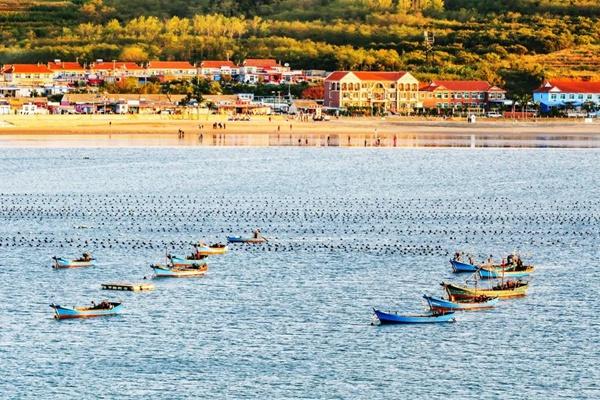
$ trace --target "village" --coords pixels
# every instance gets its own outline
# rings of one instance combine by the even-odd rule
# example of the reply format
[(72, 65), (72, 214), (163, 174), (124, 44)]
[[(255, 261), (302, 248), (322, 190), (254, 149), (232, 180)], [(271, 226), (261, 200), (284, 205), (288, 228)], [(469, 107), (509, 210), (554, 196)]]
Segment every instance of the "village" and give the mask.
[[(299, 70), (273, 59), (247, 59), (238, 65), (231, 61), (206, 60), (196, 64), (185, 61), (150, 61), (146, 63), (97, 60), (91, 63), (57, 60), (45, 63), (29, 64), (7, 64), (2, 67), (0, 78), (0, 115), (81, 114), (156, 114), (197, 116), (205, 113), (226, 115), (233, 119), (248, 118), (253, 115), (291, 114), (303, 119), (323, 120), (335, 116), (383, 116), (387, 115), (455, 117), (466, 118), (471, 122), (477, 117), (522, 119), (540, 117), (568, 117), (593, 118), (600, 114), (600, 82), (566, 79), (549, 79), (531, 91), (531, 95), (513, 95), (500, 87), (481, 80), (442, 80), (420, 81), (409, 72)], [(212, 82), (222, 89), (237, 83), (247, 88), (273, 85), (273, 90), (266, 96), (259, 96), (251, 90), (241, 93), (218, 94), (144, 93), (143, 89), (138, 93), (109, 93), (106, 85), (118, 85), (127, 80), (142, 88), (149, 83), (190, 82), (198, 79)], [(310, 90), (305, 90), (298, 96), (292, 96), (292, 89), (300, 85)]]

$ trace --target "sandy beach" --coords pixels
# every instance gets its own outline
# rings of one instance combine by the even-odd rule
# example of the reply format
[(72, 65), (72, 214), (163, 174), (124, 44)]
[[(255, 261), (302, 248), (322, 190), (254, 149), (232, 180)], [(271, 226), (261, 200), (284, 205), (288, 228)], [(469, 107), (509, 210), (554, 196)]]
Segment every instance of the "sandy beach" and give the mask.
[[(303, 122), (283, 116), (255, 116), (249, 121), (228, 121), (226, 116), (214, 115), (185, 119), (180, 116), (161, 115), (9, 115), (0, 117), (0, 146), (31, 145), (68, 146), (77, 143), (95, 146), (164, 146), (173, 145), (274, 146), (351, 146), (412, 147), (431, 146), (504, 147), (508, 146), (523, 147), (546, 145), (553, 147), (600, 147), (600, 120), (586, 123), (582, 120), (548, 120), (522, 121), (481, 119), (476, 124), (469, 124), (463, 120), (451, 120), (398, 117), (374, 118), (333, 118), (329, 121), (313, 121)], [(214, 123), (221, 123), (222, 127), (213, 128)], [(180, 129), (185, 133), (182, 139), (178, 133)]]

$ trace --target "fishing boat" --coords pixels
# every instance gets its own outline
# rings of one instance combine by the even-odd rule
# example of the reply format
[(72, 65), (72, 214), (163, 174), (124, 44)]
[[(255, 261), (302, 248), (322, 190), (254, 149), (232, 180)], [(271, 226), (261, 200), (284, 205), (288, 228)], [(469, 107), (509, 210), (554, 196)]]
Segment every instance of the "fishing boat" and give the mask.
[(220, 243), (213, 244), (209, 245), (200, 241), (199, 243), (193, 244), (195, 250), (195, 254), (201, 256), (218, 255), (227, 253), (228, 249), (227, 245)]
[(123, 307), (120, 302), (114, 302), (102, 301), (101, 303), (97, 304), (92, 303), (92, 306), (65, 307), (55, 304), (51, 304), (50, 307), (54, 309), (56, 319), (63, 319), (86, 318), (115, 315), (121, 313)]
[(487, 288), (442, 282), (441, 284), (445, 289), (447, 291), (449, 300), (453, 301), (477, 298), (481, 296), (504, 298), (522, 297), (526, 295), (528, 287), (528, 283), (520, 280), (508, 280)]
[(477, 265), (466, 263), (453, 259), (454, 260), (450, 260), (450, 262), (452, 266), (453, 271), (457, 273), (462, 272), (475, 272), (477, 271), (479, 267)]
[(488, 309), (495, 307), (499, 301), (497, 297), (479, 296), (481, 297), (452, 301), (437, 297), (425, 295), (423, 296), (426, 300), (431, 310), (435, 312), (460, 311), (470, 311)]
[(95, 259), (91, 257), (89, 253), (83, 253), (82, 257), (77, 259), (71, 260), (61, 257), (52, 257), (53, 263), (52, 267), (55, 269), (62, 269), (75, 268), (88, 267), (93, 266), (93, 262)]
[(150, 266), (154, 271), (155, 277), (159, 278), (166, 277), (196, 277), (203, 276), (208, 270), (208, 265), (205, 263), (201, 264), (197, 264), (182, 266), (164, 265), (154, 264)]
[(373, 309), (375, 315), (380, 324), (413, 324), (432, 323), (455, 322), (454, 312), (446, 312), (442, 313), (436, 312), (431, 312), (423, 314), (413, 314), (415, 315), (407, 314), (403, 315), (389, 312), (388, 313), (375, 309)]
[(522, 268), (514, 267), (482, 266), (478, 271), (480, 278), (485, 279), (513, 278), (521, 278), (528, 277), (534, 270), (534, 266), (523, 266)]
[(233, 236), (227, 236), (227, 239), (228, 243), (263, 243), (268, 241), (267, 239), (261, 236), (257, 237), (253, 237)]
[(182, 267), (195, 265), (202, 264), (207, 257), (206, 255), (199, 255), (193, 254), (184, 258), (172, 255), (167, 255), (168, 262), (172, 265), (176, 267)]

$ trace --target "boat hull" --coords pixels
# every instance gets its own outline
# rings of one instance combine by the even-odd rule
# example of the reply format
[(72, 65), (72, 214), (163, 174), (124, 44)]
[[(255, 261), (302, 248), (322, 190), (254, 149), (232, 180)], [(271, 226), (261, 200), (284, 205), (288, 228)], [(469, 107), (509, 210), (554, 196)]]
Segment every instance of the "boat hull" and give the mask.
[(197, 254), (206, 256), (213, 255), (219, 255), (227, 253), (229, 249), (228, 248), (227, 246), (219, 247), (204, 246), (201, 246), (197, 247)]
[(375, 315), (381, 324), (413, 324), (436, 323), (455, 322), (454, 312), (450, 312), (441, 314), (434, 313), (419, 315), (401, 315), (393, 313), (387, 313), (374, 309)]
[(460, 311), (472, 311), (489, 309), (494, 308), (497, 304), (499, 300), (498, 298), (491, 298), (485, 301), (479, 302), (460, 302), (447, 300), (440, 298), (425, 295), (424, 297), (427, 301), (431, 310), (435, 312)]
[(55, 258), (54, 263), (52, 267), (55, 269), (61, 269), (78, 268), (89, 267), (93, 266), (93, 260), (87, 261), (81, 261), (69, 260), (62, 258)]
[(450, 260), (450, 262), (452, 266), (454, 272), (476, 272), (478, 269), (478, 267), (474, 265), (465, 263), (458, 261), (454, 260)]
[(523, 297), (527, 295), (528, 286), (527, 282), (521, 286), (509, 289), (496, 290), (489, 288), (479, 288), (471, 287), (449, 283), (442, 283), (448, 294), (449, 299), (453, 301), (459, 300), (472, 299), (480, 296), (497, 297), (502, 299), (507, 298)]
[(205, 264), (197, 268), (182, 268), (174, 267), (156, 266), (152, 266), (156, 278), (176, 278), (199, 277), (205, 275), (208, 270), (208, 265)]
[(173, 256), (169, 256), (169, 260), (172, 265), (176, 267), (184, 267), (196, 265), (200, 265), (204, 263), (205, 263), (205, 259), (190, 259)]
[(59, 305), (51, 305), (55, 313), (54, 318), (61, 320), (66, 319), (89, 318), (99, 317), (106, 316), (111, 316), (116, 315), (121, 313), (123, 308), (120, 303), (112, 303), (115, 304), (112, 309), (82, 309), (80, 310), (76, 308), (63, 307)]
[(261, 237), (259, 238), (246, 237), (236, 236), (228, 236), (227, 239), (228, 243), (263, 243), (267, 241), (266, 239)]
[(495, 279), (504, 277), (505, 278), (522, 278), (530, 276), (533, 272), (535, 268), (531, 267), (521, 271), (502, 270), (502, 268), (490, 268), (484, 267), (479, 270), (479, 276), (483, 279)]

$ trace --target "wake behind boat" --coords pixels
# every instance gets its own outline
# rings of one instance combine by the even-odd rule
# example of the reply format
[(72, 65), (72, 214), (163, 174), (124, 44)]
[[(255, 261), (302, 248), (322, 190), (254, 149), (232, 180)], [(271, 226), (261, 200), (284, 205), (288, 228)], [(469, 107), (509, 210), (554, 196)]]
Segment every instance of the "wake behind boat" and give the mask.
[(88, 267), (93, 266), (93, 262), (95, 259), (91, 257), (90, 253), (83, 253), (82, 257), (77, 259), (71, 260), (61, 257), (52, 257), (53, 263), (52, 268), (57, 269), (79, 268), (84, 267)]
[(432, 323), (455, 322), (454, 312), (431, 312), (423, 314), (407, 314), (403, 315), (395, 313), (387, 312), (388, 313), (375, 309), (373, 309), (375, 315), (381, 324), (415, 324)]
[(55, 318), (60, 320), (63, 319), (86, 318), (115, 315), (122, 312), (122, 303), (118, 302), (113, 302), (103, 301), (98, 304), (92, 302), (92, 306), (65, 307), (55, 304), (51, 304), (50, 307), (54, 309), (55, 314)]

